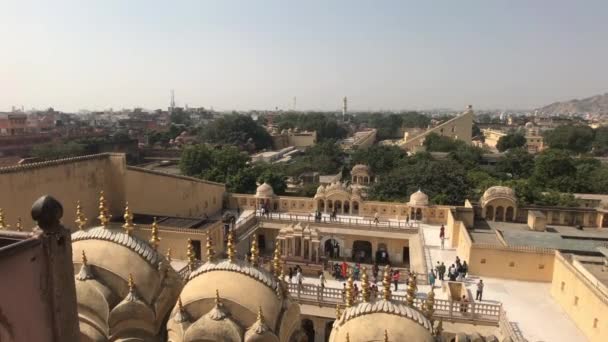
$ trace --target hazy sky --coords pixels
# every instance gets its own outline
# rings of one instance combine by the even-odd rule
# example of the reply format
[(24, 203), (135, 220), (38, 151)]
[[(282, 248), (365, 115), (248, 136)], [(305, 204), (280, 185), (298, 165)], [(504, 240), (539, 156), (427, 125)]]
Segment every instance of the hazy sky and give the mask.
[(144, 107), (152, 109), (168, 107), (170, 88), (175, 89), (177, 105), (213, 107), (217, 109), (249, 109), (290, 108), (295, 95), (298, 109), (338, 109), (345, 94), (352, 109), (413, 109), (447, 107), (459, 109), (470, 103), (477, 108), (528, 108), (556, 101), (608, 92), (608, 1), (569, 0), (389, 1), (342, 1), (322, 0), (232, 1), (74, 0), (0, 0), (0, 110), (9, 110), (12, 105), (41, 108), (52, 106), (60, 110)]

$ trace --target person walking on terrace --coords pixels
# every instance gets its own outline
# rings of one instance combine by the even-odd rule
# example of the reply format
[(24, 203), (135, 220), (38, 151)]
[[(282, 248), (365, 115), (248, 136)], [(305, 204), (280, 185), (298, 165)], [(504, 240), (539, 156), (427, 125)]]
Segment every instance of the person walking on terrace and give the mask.
[(483, 292), (484, 286), (483, 280), (481, 279), (480, 279), (477, 285), (476, 298), (476, 300), (482, 301)]

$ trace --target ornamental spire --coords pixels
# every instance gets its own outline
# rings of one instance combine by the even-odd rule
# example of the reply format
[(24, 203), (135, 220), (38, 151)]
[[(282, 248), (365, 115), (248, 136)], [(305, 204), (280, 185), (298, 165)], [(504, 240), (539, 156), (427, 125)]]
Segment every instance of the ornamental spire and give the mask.
[(369, 282), (366, 267), (362, 267), (361, 271), (362, 273), (362, 281), (361, 286), (362, 290), (361, 292), (362, 294), (362, 298), (364, 302), (369, 302), (370, 300), (370, 293)]
[(196, 260), (194, 251), (192, 243), (192, 240), (189, 238), (187, 241), (187, 249), (188, 267), (190, 272), (192, 272), (195, 268), (195, 264)]
[(132, 293), (135, 289), (135, 285), (132, 274), (130, 273), (129, 272), (128, 280), (128, 284), (129, 292)]
[(349, 334), (347, 331), (345, 338), (345, 342), (350, 342)]
[(151, 229), (151, 237), (149, 241), (150, 245), (156, 250), (157, 250), (161, 240), (158, 236), (158, 228), (157, 219), (155, 216), (154, 218)]
[(189, 321), (189, 316), (187, 312), (184, 308), (181, 299), (181, 297), (178, 297), (178, 309), (173, 320), (179, 323), (181, 323)]
[(424, 304), (424, 312), (427, 318), (432, 323), (430, 324), (434, 323), (432, 318), (434, 313), (434, 305), (435, 299), (434, 289), (431, 289), (431, 290), (428, 294)]
[(111, 217), (109, 213), (109, 209), (107, 207), (107, 203), (104, 195), (104, 191), (100, 191), (99, 206), (99, 214), (98, 218), (102, 227), (107, 228), (109, 222)]
[(206, 254), (207, 262), (211, 262), (215, 261), (215, 252), (213, 248), (211, 237), (207, 233), (206, 240)]
[(341, 317), (341, 315), (340, 304), (338, 304), (340, 303), (336, 304), (336, 321), (338, 321)]
[(383, 285), (383, 299), (387, 301), (391, 301), (391, 286), (389, 270), (389, 266), (387, 265), (384, 270), (382, 285)]
[(7, 225), (6, 226), (4, 214), (2, 208), (0, 208), (0, 229), (7, 229), (11, 226)]
[(259, 251), (257, 247), (257, 235), (253, 234), (253, 239), (251, 243), (250, 254), (251, 252), (250, 260), (249, 260), (252, 265), (252, 266), (256, 267), (258, 266), (259, 258)]
[(350, 307), (352, 306), (354, 302), (353, 295), (353, 279), (352, 270), (349, 270), (349, 277), (347, 281), (346, 290), (346, 304), (345, 302), (346, 307)]
[(262, 308), (261, 306), (258, 306), (257, 321), (262, 324), (265, 324), (265, 319), (263, 315)]
[(406, 302), (408, 306), (413, 307), (414, 307), (414, 301), (416, 297), (416, 276), (414, 272), (410, 270), (410, 275), (408, 281), (408, 286), (406, 292)]
[(234, 234), (232, 229), (230, 229), (227, 239), (227, 254), (228, 258), (231, 263), (235, 261), (236, 253), (235, 254), (234, 243)]
[(385, 328), (384, 335), (384, 340), (382, 341), (386, 342), (389, 342), (388, 336), (388, 332)]
[(273, 259), (273, 270), (276, 277), (280, 277), (282, 267), (281, 266), (280, 253), (281, 255), (280, 247), (280, 243), (277, 239), (275, 246), (274, 254)]
[(76, 279), (82, 281), (86, 280), (94, 278), (93, 277), (93, 275), (88, 264), (88, 261), (84, 250), (82, 250), (81, 259), (81, 268), (79, 272), (76, 276)]
[(76, 210), (76, 218), (75, 222), (79, 230), (83, 230), (87, 222), (87, 219), (82, 209), (80, 201), (77, 201)]
[(134, 230), (135, 226), (133, 223), (133, 215), (130, 210), (128, 202), (126, 202), (125, 207), (123, 218), (125, 223), (121, 226), (124, 228), (127, 235), (131, 235), (131, 232)]
[(16, 225), (15, 227), (17, 231), (21, 232), (23, 231), (22, 224), (22, 220), (20, 216), (19, 218), (18, 216)]

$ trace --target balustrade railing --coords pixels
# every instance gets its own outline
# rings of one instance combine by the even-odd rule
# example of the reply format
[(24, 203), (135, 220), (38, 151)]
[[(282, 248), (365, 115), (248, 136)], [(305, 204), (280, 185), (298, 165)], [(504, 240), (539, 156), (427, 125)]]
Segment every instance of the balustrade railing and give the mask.
[(264, 214), (260, 211), (256, 211), (254, 215), (262, 220), (271, 220), (297, 222), (319, 223), (328, 224), (345, 225), (357, 227), (364, 227), (385, 229), (406, 230), (416, 231), (419, 227), (419, 222), (413, 220), (408, 222), (384, 220), (380, 220), (377, 222), (373, 219), (368, 219), (356, 217), (341, 217), (331, 218), (324, 216), (319, 219), (312, 214), (279, 213), (268, 213)]
[[(487, 323), (494, 325), (498, 325), (501, 317), (502, 304), (471, 302), (462, 302), (440, 299), (435, 299), (434, 306), (434, 316), (435, 320), (440, 318), (452, 321), (470, 321)], [(325, 287), (325, 289), (317, 285), (307, 284), (288, 284), (288, 288), (291, 295), (294, 299), (302, 304), (307, 304), (330, 307), (334, 307), (338, 304), (343, 304), (345, 299), (342, 289)], [(414, 307), (420, 310), (426, 298), (420, 297), (414, 298)], [(398, 302), (406, 303), (406, 299), (404, 295), (392, 295), (392, 299)], [(382, 293), (378, 292), (372, 296), (372, 300), (380, 300), (382, 297)], [(362, 300), (360, 291), (357, 295), (356, 301)]]

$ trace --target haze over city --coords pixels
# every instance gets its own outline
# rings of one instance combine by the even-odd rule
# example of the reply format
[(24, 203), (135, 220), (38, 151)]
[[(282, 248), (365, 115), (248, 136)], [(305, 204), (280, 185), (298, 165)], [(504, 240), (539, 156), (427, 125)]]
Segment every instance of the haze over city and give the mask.
[(608, 32), (608, 23), (605, 19), (608, 3), (604, 1), (553, 1), (389, 1), (375, 2), (353, 1), (217, 1), (213, 2), (187, 1), (172, 2), (150, 1), (4, 1), (0, 6), (0, 39), (3, 49), (0, 59), (0, 110), (10, 110), (12, 106), (31, 108), (53, 107), (65, 111), (139, 107), (166, 108), (169, 102), (169, 89), (175, 89), (178, 105), (203, 106), (221, 110), (290, 109), (295, 95), (298, 109), (340, 110), (342, 96), (348, 96), (351, 110), (447, 108), (461, 109), (470, 102), (477, 108), (533, 108), (557, 101), (606, 93), (608, 46), (604, 42)]

